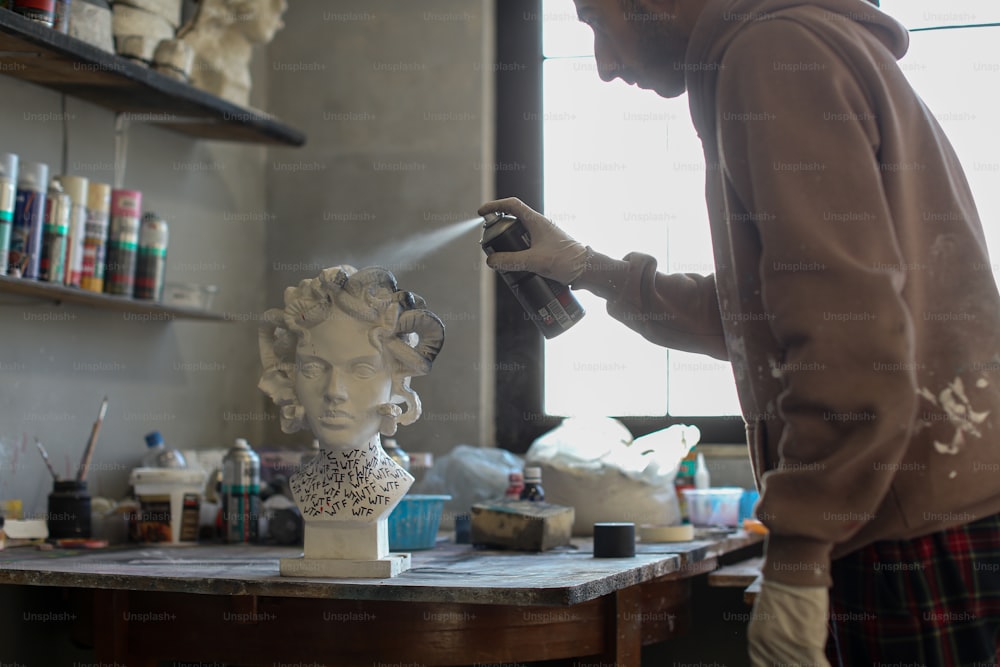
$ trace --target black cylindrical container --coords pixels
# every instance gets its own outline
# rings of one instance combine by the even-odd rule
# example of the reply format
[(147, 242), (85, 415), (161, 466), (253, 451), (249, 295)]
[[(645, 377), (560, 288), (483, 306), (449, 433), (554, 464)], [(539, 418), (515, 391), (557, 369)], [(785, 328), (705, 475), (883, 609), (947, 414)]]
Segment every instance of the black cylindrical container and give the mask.
[(635, 556), (635, 524), (630, 522), (606, 522), (593, 524), (594, 552), (594, 558), (622, 558)]
[[(586, 312), (574, 296), (568, 286), (527, 271), (500, 271), (502, 276), (527, 314), (546, 338), (553, 338), (568, 329), (581, 319)], [(486, 256), (498, 252), (515, 252), (528, 249), (531, 245), (530, 234), (520, 220), (512, 216), (493, 213), (484, 216), (483, 231), (480, 243)]]
[(86, 481), (66, 480), (54, 481), (54, 487), (48, 498), (48, 505), (47, 526), (50, 539), (77, 538), (91, 538), (91, 497), (88, 490)]

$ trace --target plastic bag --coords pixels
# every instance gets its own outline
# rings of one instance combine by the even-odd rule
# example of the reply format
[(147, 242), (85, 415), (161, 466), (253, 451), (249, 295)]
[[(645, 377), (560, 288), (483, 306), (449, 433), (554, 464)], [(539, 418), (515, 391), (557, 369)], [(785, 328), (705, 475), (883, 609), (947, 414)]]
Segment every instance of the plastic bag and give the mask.
[(637, 524), (675, 525), (680, 523), (681, 517), (674, 481), (680, 463), (701, 436), (697, 427), (677, 425), (634, 439), (622, 422), (609, 418), (568, 418), (559, 426), (537, 438), (526, 454), (527, 464), (542, 466), (542, 484), (548, 502), (575, 507), (574, 535), (592, 535), (594, 522), (624, 521)]
[(503, 497), (509, 482), (508, 473), (522, 471), (524, 463), (520, 457), (506, 450), (465, 445), (458, 445), (447, 454), (437, 459), (424, 478), (411, 487), (410, 493), (421, 494), (448, 494), (453, 499), (446, 501), (441, 526), (452, 527), (456, 515), (469, 514), (472, 504)]

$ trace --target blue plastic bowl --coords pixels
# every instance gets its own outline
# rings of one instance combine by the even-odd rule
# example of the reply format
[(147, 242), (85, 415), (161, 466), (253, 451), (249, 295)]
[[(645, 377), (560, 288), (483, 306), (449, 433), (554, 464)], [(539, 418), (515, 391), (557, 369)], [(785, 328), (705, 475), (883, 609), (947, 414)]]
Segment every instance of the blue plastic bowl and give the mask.
[(437, 534), (445, 502), (452, 499), (450, 495), (426, 495), (415, 494), (404, 496), (388, 517), (389, 546), (392, 551), (430, 549), (435, 546)]

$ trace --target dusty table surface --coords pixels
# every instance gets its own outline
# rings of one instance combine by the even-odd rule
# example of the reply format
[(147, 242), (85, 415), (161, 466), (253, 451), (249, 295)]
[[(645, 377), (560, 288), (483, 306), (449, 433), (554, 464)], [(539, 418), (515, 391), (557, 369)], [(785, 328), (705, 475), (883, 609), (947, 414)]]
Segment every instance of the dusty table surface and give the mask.
[(374, 600), (529, 605), (569, 605), (584, 602), (630, 586), (672, 574), (696, 573), (696, 564), (759, 541), (759, 536), (737, 531), (726, 536), (712, 536), (692, 542), (637, 544), (635, 558), (594, 559), (591, 539), (573, 539), (573, 545), (541, 553), (487, 550), (440, 540), (434, 549), (412, 552), (412, 568), (392, 579), (333, 579), (282, 577), (279, 573), (279, 559), (301, 557), (301, 547), (205, 544), (185, 547), (132, 546), (99, 550), (39, 550), (29, 546), (0, 551), (0, 583), (12, 584), (176, 592), (222, 595), (274, 596), (352, 600)]

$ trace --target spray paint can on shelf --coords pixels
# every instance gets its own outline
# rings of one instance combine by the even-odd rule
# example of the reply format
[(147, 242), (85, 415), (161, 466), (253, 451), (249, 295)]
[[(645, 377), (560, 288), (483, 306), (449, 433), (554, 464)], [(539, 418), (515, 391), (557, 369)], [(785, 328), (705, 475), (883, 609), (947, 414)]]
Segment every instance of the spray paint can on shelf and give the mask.
[(91, 181), (88, 187), (87, 211), (85, 225), (81, 277), (81, 288), (95, 292), (103, 292), (106, 249), (110, 210), (111, 190), (110, 185)]
[(26, 162), (20, 165), (14, 215), (11, 230), (8, 272), (32, 279), (37, 279), (39, 270), (46, 196), (46, 188), (48, 181), (48, 166), (43, 163)]
[(39, 280), (62, 284), (65, 279), (65, 263), (69, 218), (71, 210), (71, 199), (63, 190), (61, 183), (57, 179), (53, 179), (48, 190), (46, 201), (46, 210), (43, 228), (43, 238), (39, 272)]
[(4, 152), (0, 157), (0, 275), (7, 275), (11, 230), (16, 202), (18, 162), (18, 155)]
[(64, 192), (69, 196), (71, 201), (66, 245), (64, 285), (74, 287), (80, 287), (83, 263), (85, 226), (87, 215), (88, 179), (78, 176), (63, 175), (55, 177), (61, 184)]
[(231, 543), (256, 542), (258, 537), (258, 524), (260, 508), (260, 461), (245, 439), (239, 438), (223, 458), (222, 477), (222, 494), (223, 528), (225, 541)]
[[(571, 327), (585, 315), (584, 309), (574, 296), (568, 286), (527, 271), (507, 271), (500, 274), (528, 315), (546, 338), (553, 338)], [(484, 216), (482, 237), (480, 243), (486, 256), (496, 252), (515, 252), (528, 249), (531, 245), (530, 234), (520, 220), (512, 216), (492, 213)]]
[(55, 9), (56, 0), (12, 0), (12, 7), (13, 11), (27, 18), (45, 25), (49, 27), (53, 27), (55, 19)]
[(162, 300), (167, 249), (169, 238), (168, 223), (154, 213), (148, 212), (143, 216), (140, 230), (134, 296), (140, 299)]
[(141, 212), (141, 191), (115, 189), (112, 193), (111, 204), (111, 216), (107, 244), (107, 255), (104, 281), (105, 292), (118, 295), (132, 296), (134, 288)]

